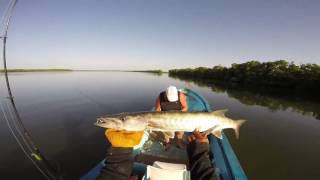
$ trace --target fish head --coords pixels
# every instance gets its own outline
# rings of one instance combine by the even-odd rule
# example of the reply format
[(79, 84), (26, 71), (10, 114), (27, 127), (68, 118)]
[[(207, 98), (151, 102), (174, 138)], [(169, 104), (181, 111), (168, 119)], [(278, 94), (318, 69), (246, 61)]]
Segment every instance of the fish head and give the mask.
[(122, 118), (114, 117), (104, 117), (102, 118), (98, 118), (95, 124), (94, 125), (105, 128), (110, 128), (118, 130), (124, 129), (123, 128), (124, 123), (123, 120), (120, 119)]
[(147, 122), (142, 116), (136, 115), (132, 115), (125, 113), (121, 113), (121, 114), (109, 116), (102, 117), (97, 119), (97, 122), (94, 124), (97, 126), (105, 128), (111, 128), (117, 130), (136, 131), (142, 131), (146, 128), (147, 124)]

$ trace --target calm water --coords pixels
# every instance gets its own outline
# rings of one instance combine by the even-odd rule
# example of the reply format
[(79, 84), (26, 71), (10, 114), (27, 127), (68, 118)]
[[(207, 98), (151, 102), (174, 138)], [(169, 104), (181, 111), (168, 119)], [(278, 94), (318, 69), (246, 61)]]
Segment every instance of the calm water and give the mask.
[[(214, 109), (229, 109), (228, 117), (246, 119), (247, 123), (242, 127), (239, 140), (235, 140), (233, 132), (228, 130), (226, 132), (233, 147), (249, 179), (320, 179), (320, 119), (319, 115), (320, 103), (314, 103), (301, 100), (276, 98), (240, 91), (226, 90), (212, 86), (197, 85), (193, 83), (186, 83), (180, 80), (170, 78), (166, 75), (158, 76), (150, 74), (140, 73), (105, 72), (73, 72), (43, 73), (11, 73), (10, 78), (17, 106), (25, 125), (42, 151), (50, 157), (60, 162), (64, 172), (68, 178), (75, 179), (81, 176), (103, 158), (106, 150), (106, 144), (103, 133), (103, 129), (93, 126), (96, 117), (107, 114), (129, 111), (145, 111), (150, 109), (154, 104), (155, 99), (159, 92), (169, 85), (175, 85), (180, 88), (188, 86), (206, 98)], [(17, 179), (21, 177), (30, 177), (30, 179), (38, 179), (42, 178), (20, 150), (10, 133), (1, 114), (0, 127), (0, 143), (1, 151), (0, 155), (1, 163), (0, 169), (1, 179)], [(1, 74), (1, 102), (5, 95), (4, 78)]]

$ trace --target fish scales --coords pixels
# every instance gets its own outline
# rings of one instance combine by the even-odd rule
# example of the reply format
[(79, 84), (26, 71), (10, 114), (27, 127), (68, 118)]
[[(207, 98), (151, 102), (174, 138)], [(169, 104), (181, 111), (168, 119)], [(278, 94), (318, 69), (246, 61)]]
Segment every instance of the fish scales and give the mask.
[(220, 138), (222, 129), (231, 128), (235, 130), (237, 138), (239, 134), (239, 128), (246, 120), (240, 120), (236, 121), (224, 116), (226, 110), (218, 110), (220, 111), (208, 112), (149, 112), (127, 113), (102, 117), (98, 119), (95, 125), (106, 128), (110, 128), (129, 131), (140, 131), (144, 130), (159, 131), (182, 131), (191, 132), (196, 128), (202, 131), (206, 131), (211, 129), (213, 134)]
[(167, 130), (173, 131), (177, 130), (182, 131), (192, 131), (196, 128), (203, 131), (209, 128), (205, 128), (214, 126), (215, 123), (213, 119), (212, 121), (212, 116), (211, 118), (204, 116), (200, 116), (200, 114), (196, 113), (189, 113), (191, 114), (186, 114), (183, 116), (175, 116), (175, 114), (174, 113), (172, 118), (158, 118), (160, 119), (155, 118), (149, 119), (149, 122), (151, 129), (153, 125), (154, 126), (164, 131), (169, 131)]

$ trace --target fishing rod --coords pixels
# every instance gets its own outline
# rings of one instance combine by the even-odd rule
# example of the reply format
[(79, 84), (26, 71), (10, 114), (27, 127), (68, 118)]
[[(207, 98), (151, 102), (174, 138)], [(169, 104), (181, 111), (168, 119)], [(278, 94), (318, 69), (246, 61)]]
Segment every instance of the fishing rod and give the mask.
[(0, 38), (2, 41), (3, 50), (2, 53), (4, 72), (6, 85), (7, 89), (8, 97), (5, 97), (10, 101), (3, 104), (1, 100), (0, 105), (4, 118), (11, 133), (18, 144), (20, 148), (26, 156), (43, 176), (47, 179), (52, 180), (61, 180), (63, 179), (59, 165), (56, 162), (53, 166), (50, 162), (40, 151), (40, 150), (32, 140), (30, 134), (24, 125), (17, 109), (11, 89), (8, 75), (6, 55), (6, 46), (8, 30), (10, 22), (13, 12), (18, 0), (12, 0), (9, 4), (8, 8), (4, 16), (4, 29), (3, 34)]

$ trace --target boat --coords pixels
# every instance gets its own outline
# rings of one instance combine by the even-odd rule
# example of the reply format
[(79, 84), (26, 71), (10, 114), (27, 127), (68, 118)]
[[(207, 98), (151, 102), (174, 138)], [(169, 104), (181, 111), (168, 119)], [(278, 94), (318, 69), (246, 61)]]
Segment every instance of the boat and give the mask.
[[(211, 161), (216, 170), (217, 175), (223, 180), (247, 180), (247, 177), (229, 142), (227, 136), (222, 132), (223, 139), (219, 139), (212, 135), (208, 136), (210, 144)], [(158, 161), (172, 163), (187, 163), (187, 161), (182, 161), (177, 159), (171, 158), (159, 157), (142, 153), (140, 149), (145, 142), (148, 138), (148, 134), (143, 139), (141, 144), (134, 148), (135, 161), (133, 170), (133, 174), (141, 177), (146, 174), (147, 169), (147, 165), (151, 165), (153, 162)], [(185, 88), (179, 91), (183, 92), (187, 96), (188, 110), (191, 111), (200, 111), (204, 112), (211, 111), (211, 108), (208, 102), (202, 96), (190, 89)], [(105, 164), (104, 159), (95, 166), (95, 167), (88, 171), (85, 175), (80, 178), (80, 180), (91, 180), (96, 178)]]

